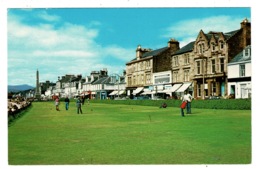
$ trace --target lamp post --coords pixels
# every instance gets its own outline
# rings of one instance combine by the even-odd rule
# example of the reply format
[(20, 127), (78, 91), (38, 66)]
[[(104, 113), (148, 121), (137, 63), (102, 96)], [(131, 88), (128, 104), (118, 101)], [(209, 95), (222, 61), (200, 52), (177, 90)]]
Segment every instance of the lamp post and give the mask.
[(70, 77), (69, 88), (69, 98), (71, 98), (71, 81), (72, 77)]
[(204, 101), (205, 97), (205, 81), (204, 83), (205, 79), (205, 75), (204, 64), (205, 59), (203, 57), (202, 62), (202, 71), (203, 77), (202, 84), (203, 82), (202, 91), (202, 98)]

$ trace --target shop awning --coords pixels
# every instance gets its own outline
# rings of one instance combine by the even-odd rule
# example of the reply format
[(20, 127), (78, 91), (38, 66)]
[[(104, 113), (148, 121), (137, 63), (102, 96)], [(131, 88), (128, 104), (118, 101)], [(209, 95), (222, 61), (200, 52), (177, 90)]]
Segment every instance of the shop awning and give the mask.
[(176, 92), (177, 88), (178, 90), (182, 84), (174, 84), (170, 90), (170, 92)]
[(126, 90), (121, 90), (120, 92), (119, 90), (119, 95), (122, 95), (125, 91)]
[(109, 94), (110, 96), (115, 95), (119, 92), (116, 90), (113, 91)]
[(115, 90), (109, 94), (110, 96), (115, 95), (119, 95), (117, 94), (121, 95), (126, 91), (123, 90), (119, 91), (119, 92), (118, 94), (118, 90)]
[(187, 88), (193, 83), (191, 82), (186, 82), (188, 83), (183, 83), (183, 85), (175, 92), (185, 92), (183, 91), (187, 90)]
[(139, 93), (143, 90), (143, 87), (139, 87), (133, 91), (133, 95), (135, 95)]

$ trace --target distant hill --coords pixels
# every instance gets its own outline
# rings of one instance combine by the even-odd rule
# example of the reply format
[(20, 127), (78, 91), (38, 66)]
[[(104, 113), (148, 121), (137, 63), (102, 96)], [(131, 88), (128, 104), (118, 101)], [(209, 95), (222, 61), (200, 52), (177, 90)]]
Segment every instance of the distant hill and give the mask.
[(25, 84), (21, 85), (8, 85), (8, 92), (18, 92), (28, 90), (34, 89), (36, 88), (29, 85)]

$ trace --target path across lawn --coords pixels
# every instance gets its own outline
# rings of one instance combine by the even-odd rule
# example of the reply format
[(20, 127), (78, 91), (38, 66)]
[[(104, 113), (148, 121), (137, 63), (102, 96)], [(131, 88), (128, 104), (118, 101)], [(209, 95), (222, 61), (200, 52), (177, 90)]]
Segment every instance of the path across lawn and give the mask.
[(60, 106), (61, 111), (56, 111), (53, 102), (33, 102), (32, 108), (27, 113), (8, 128), (8, 156), (10, 165), (25, 165), (74, 164), (247, 164), (251, 163), (251, 110), (224, 110), (202, 109), (192, 109), (193, 114), (185, 117), (181, 117), (179, 108), (169, 107), (165, 109), (149, 106), (117, 105), (92, 103), (89, 105), (86, 103), (82, 106), (83, 114), (77, 114), (75, 103), (71, 102), (70, 108), (67, 112), (63, 103)]

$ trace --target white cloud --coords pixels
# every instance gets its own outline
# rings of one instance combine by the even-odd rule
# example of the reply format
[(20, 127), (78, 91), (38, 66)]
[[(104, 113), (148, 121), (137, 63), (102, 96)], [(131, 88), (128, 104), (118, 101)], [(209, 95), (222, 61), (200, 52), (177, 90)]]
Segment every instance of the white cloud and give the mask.
[[(99, 29), (95, 28), (102, 24), (97, 21), (92, 21), (84, 25), (80, 25), (69, 23), (64, 23), (60, 22), (59, 26), (55, 26), (50, 23), (40, 23), (32, 25), (25, 24), (23, 16), (8, 15), (8, 83), (11, 84), (25, 83), (35, 85), (35, 79), (34, 75), (37, 68), (40, 72), (40, 80), (44, 81), (48, 80), (52, 81), (56, 81), (58, 76), (61, 76), (65, 74), (88, 74), (94, 70), (98, 71), (104, 68), (107, 68), (109, 73), (117, 71), (116, 72), (121, 74), (123, 69), (125, 68), (125, 62), (128, 61), (134, 57), (135, 53), (134, 49), (126, 49), (117, 45), (102, 46), (95, 40), (99, 35)], [(45, 12), (43, 12), (40, 17), (50, 21), (57, 21), (62, 20), (56, 16), (52, 16)], [(25, 71), (28, 75), (21, 79), (21, 72), (23, 75)], [(120, 66), (120, 72), (118, 70)]]
[(163, 31), (166, 32), (161, 36), (163, 37), (167, 37), (167, 38), (171, 37), (175, 38), (181, 42), (180, 46), (183, 46), (190, 42), (195, 40), (200, 30), (203, 30), (206, 34), (210, 31), (228, 32), (231, 31), (235, 30), (240, 29), (240, 22), (245, 18), (241, 17), (221, 16), (211, 16), (213, 17), (202, 18), (198, 19), (184, 20), (172, 24), (167, 28)]
[(46, 21), (52, 22), (57, 21), (61, 20), (60, 19), (60, 17), (55, 15), (50, 15), (45, 11), (41, 11), (37, 14), (37, 18), (38, 17)]
[(133, 49), (126, 49), (122, 47), (116, 45), (112, 45), (104, 48), (104, 53), (107, 55), (113, 56), (113, 57), (126, 62), (132, 59), (135, 55), (135, 51), (134, 47)]

